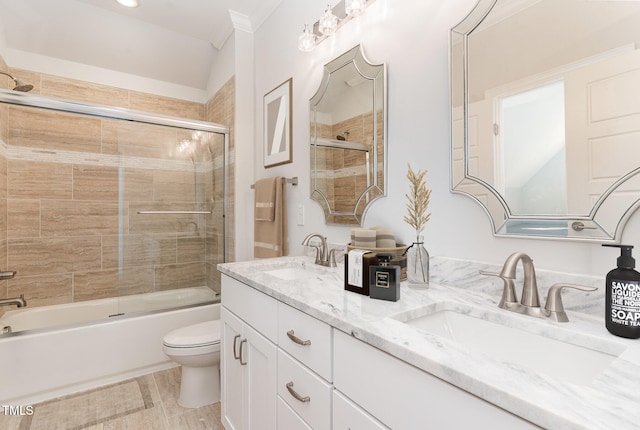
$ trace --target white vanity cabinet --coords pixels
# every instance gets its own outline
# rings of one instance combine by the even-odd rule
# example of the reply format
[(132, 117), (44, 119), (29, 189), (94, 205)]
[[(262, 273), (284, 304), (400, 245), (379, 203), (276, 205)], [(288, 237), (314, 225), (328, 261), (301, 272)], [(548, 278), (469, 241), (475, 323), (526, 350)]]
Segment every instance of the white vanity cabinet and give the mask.
[(271, 297), (228, 276), (223, 274), (221, 319), (223, 324), (221, 365), (222, 405), (222, 421), (226, 430), (254, 429), (267, 430), (322, 430), (443, 429), (447, 428), (466, 429), (490, 427), (499, 430), (538, 429), (534, 425), (465, 391), (332, 327), (328, 324)]
[(276, 383), (277, 361), (276, 333), (277, 321), (277, 301), (230, 277), (222, 276), (222, 290), (225, 298), (221, 312), (222, 333), (221, 364), (222, 416), (222, 421), (226, 430), (276, 430)]
[(539, 427), (394, 357), (382, 351), (335, 329), (334, 334), (334, 387), (390, 428), (407, 430), (440, 429), (462, 429), (485, 428), (490, 422), (490, 428), (497, 430), (538, 429)]

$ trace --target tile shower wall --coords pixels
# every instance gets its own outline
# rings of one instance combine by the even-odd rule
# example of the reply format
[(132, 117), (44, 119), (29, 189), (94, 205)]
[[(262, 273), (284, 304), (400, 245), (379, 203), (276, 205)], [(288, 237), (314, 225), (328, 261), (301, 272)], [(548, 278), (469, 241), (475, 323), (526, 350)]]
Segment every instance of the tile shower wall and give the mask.
[[(214, 265), (223, 260), (224, 232), (222, 224), (223, 196), (224, 138), (220, 135), (15, 106), (2, 105), (0, 112), (0, 268), (19, 271), (15, 279), (0, 283), (0, 297), (12, 297), (24, 294), (31, 307), (185, 287), (205, 285), (219, 291), (219, 275)], [(208, 119), (220, 104), (230, 105), (228, 89), (224, 89), (206, 105), (155, 96), (104, 86), (12, 69), (13, 74), (34, 84), (34, 92), (49, 96), (201, 120)], [(139, 210), (212, 210), (212, 215), (142, 215)]]
[[(367, 186), (366, 155), (361, 151), (323, 147), (318, 149), (318, 165), (325, 169), (325, 176), (327, 196), (330, 205), (336, 211), (351, 212), (362, 192)], [(347, 141), (362, 143), (371, 147), (373, 140), (373, 113), (369, 112), (331, 125), (319, 124), (317, 128), (318, 137), (335, 140), (337, 136), (348, 132)], [(384, 174), (381, 161), (384, 160), (384, 150), (383, 145), (378, 145), (378, 184), (384, 188)], [(377, 142), (383, 142), (383, 112), (377, 112)], [(328, 223), (341, 223), (340, 217), (329, 217)], [(361, 204), (358, 208), (357, 214), (362, 215), (365, 205)], [(313, 123), (311, 130), (313, 136)], [(369, 161), (373, 162), (372, 156)]]

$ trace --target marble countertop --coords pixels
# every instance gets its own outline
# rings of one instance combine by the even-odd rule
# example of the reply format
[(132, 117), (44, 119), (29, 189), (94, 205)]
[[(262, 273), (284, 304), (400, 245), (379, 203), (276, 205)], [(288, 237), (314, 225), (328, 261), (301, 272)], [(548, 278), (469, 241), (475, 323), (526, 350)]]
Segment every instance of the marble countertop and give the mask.
[[(640, 341), (621, 338), (608, 334), (604, 324), (604, 279), (541, 271), (537, 271), (540, 300), (544, 305), (547, 290), (553, 283), (564, 282), (599, 287), (599, 291), (587, 293), (570, 290), (562, 293), (570, 323), (561, 323), (521, 315), (496, 308), (503, 288), (500, 280), (479, 275), (479, 270), (499, 271), (500, 267), (479, 263), (435, 257), (431, 258), (431, 283), (428, 289), (414, 289), (402, 282), (400, 300), (396, 302), (378, 300), (343, 290), (344, 267), (326, 268), (313, 264), (313, 259), (302, 256), (219, 264), (220, 271), (369, 344), (544, 428), (555, 429), (640, 429)], [(618, 355), (608, 367), (589, 382), (575, 383), (494, 358), (490, 355), (468, 349), (455, 342), (411, 327), (403, 322), (442, 309), (450, 309), (547, 337)], [(540, 357), (552, 355), (558, 351), (540, 350)]]

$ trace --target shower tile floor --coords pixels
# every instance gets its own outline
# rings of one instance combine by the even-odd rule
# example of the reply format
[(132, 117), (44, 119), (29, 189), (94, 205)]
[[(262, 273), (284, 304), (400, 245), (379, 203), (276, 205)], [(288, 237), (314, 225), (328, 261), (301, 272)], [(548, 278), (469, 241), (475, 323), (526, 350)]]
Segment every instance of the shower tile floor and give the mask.
[(33, 405), (33, 414), (21, 416), (0, 414), (0, 428), (4, 430), (164, 430), (224, 430), (221, 421), (220, 403), (194, 409), (183, 408), (177, 404), (180, 382), (180, 367), (175, 367), (170, 369), (86, 391), (50, 400)]

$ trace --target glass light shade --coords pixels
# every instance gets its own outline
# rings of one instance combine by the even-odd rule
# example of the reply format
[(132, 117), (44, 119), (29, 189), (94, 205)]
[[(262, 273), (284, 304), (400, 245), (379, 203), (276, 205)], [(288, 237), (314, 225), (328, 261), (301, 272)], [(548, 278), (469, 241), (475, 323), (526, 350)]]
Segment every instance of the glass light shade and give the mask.
[(134, 8), (139, 6), (138, 0), (117, 0), (115, 1), (123, 6), (131, 8)]
[(319, 20), (319, 31), (323, 34), (327, 36), (334, 34), (337, 29), (338, 22), (338, 18), (332, 12), (331, 5), (328, 5), (324, 13)]
[(365, 10), (366, 0), (345, 0), (345, 10), (346, 14), (352, 17), (355, 17), (361, 14)]
[(303, 52), (308, 52), (312, 51), (315, 47), (316, 37), (312, 32), (308, 25), (305, 25), (302, 35), (299, 36), (298, 43), (298, 49)]

